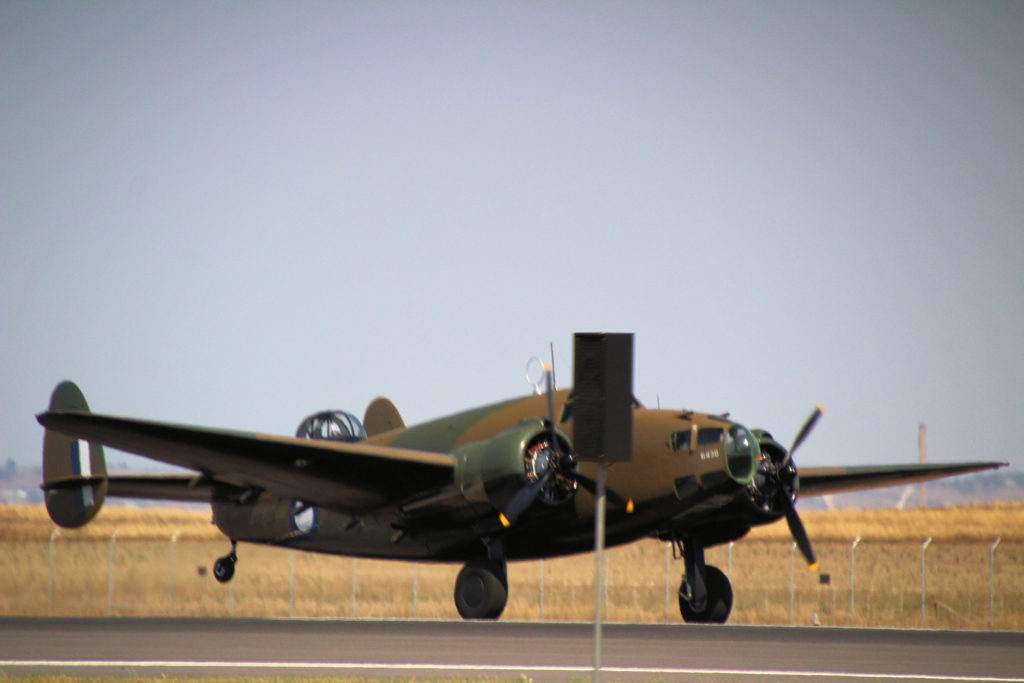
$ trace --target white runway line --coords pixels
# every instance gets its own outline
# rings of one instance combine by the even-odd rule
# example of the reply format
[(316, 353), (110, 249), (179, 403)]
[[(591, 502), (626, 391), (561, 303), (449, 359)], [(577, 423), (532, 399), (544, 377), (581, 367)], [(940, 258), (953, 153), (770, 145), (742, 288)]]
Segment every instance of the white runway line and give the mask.
[[(65, 667), (88, 668), (113, 667), (160, 668), (223, 668), (266, 669), (399, 670), (448, 671), (458, 672), (477, 671), (571, 673), (589, 673), (593, 667), (565, 666), (530, 666), (514, 665), (409, 663), (286, 662), (258, 662), (126, 660), (0, 660), (0, 667), (44, 667), (48, 668)], [(628, 674), (672, 675), (745, 676), (769, 676), (783, 678), (902, 680), (912, 680), (990, 683), (1024, 683), (1023, 677), (1002, 677), (842, 672), (691, 668), (625, 667), (602, 667), (602, 672)]]

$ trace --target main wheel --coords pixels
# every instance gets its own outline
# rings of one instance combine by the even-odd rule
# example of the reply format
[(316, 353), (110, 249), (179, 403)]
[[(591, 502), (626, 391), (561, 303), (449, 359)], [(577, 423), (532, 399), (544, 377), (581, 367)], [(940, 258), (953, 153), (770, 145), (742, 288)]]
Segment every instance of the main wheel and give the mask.
[(684, 596), (686, 580), (684, 575), (679, 597), (679, 608), (684, 621), (688, 623), (725, 623), (731, 611), (733, 600), (733, 594), (730, 581), (723, 572), (716, 567), (709, 565), (705, 567), (706, 576), (707, 598), (705, 608), (699, 612), (694, 611)]
[(218, 558), (214, 563), (213, 572), (215, 578), (222, 583), (227, 583), (232, 579), (235, 571), (235, 561), (233, 557), (229, 556)]
[(508, 595), (507, 581), (504, 562), (478, 561), (466, 564), (456, 579), (454, 594), (455, 603), (460, 616), (465, 619), (498, 619), (506, 604)]

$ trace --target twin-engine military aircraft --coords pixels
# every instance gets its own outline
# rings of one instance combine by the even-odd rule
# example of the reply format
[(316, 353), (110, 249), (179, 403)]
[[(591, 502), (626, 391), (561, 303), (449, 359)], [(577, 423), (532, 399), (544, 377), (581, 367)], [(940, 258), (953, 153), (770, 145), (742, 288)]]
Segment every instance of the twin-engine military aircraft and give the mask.
[[(210, 502), (214, 522), (230, 541), (232, 550), (214, 563), (214, 576), (223, 583), (232, 580), (240, 541), (348, 556), (465, 563), (455, 582), (454, 599), (459, 614), (466, 619), (495, 619), (503, 612), (508, 593), (506, 562), (580, 553), (594, 548), (597, 469), (607, 467), (607, 543), (614, 546), (651, 536), (671, 543), (686, 562), (678, 602), (685, 622), (726, 622), (734, 599), (728, 577), (704, 561), (704, 548), (742, 538), (752, 527), (785, 518), (807, 562), (815, 567), (813, 550), (794, 506), (798, 494), (818, 495), (915, 482), (999, 467), (1006, 463), (986, 462), (947, 464), (806, 468), (798, 473), (792, 457), (823, 411), (814, 410), (787, 450), (767, 430), (751, 430), (725, 416), (682, 410), (647, 409), (633, 398), (626, 419), (632, 422), (631, 459), (607, 465), (580, 461), (574, 450), (578, 398), (573, 390), (554, 390), (548, 369), (548, 392), (489, 405), (408, 427), (390, 400), (381, 397), (369, 404), (362, 422), (346, 411), (325, 411), (304, 419), (294, 438), (185, 426), (91, 413), (80, 388), (65, 380), (53, 390), (48, 410), (36, 418), (44, 426), (42, 486), (50, 518), (61, 527), (79, 528), (96, 516), (106, 496)], [(107, 475), (103, 445), (195, 471), (185, 475)]]

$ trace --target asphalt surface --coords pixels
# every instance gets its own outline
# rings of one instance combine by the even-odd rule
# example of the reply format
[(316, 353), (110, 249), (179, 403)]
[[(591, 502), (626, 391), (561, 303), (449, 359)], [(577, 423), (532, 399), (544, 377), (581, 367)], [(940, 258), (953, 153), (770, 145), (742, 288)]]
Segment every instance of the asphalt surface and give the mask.
[[(462, 678), (552, 681), (592, 678), (594, 626), (588, 624), (486, 623), (411, 621), (217, 619), (134, 619), (0, 618), (0, 677), (36, 675), (182, 677), (303, 677)], [(603, 626), (601, 680), (729, 681), (830, 680), (931, 680), (1024, 681), (1024, 633), (768, 627), (616, 624)]]

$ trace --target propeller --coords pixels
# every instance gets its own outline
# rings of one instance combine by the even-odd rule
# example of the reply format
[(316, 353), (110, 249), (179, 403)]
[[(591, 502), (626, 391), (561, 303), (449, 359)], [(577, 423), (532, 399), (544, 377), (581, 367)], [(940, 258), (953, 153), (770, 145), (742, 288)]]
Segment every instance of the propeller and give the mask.
[[(823, 413), (825, 409), (819, 404), (805, 421), (794, 439), (792, 444), (777, 463), (773, 463), (769, 477), (772, 481), (775, 498), (781, 502), (789, 530), (793, 538), (812, 571), (817, 571), (818, 565), (809, 538), (796, 509), (792, 495), (797, 478), (795, 465), (792, 464), (793, 454), (808, 436)], [(783, 481), (784, 472), (787, 480)]]

